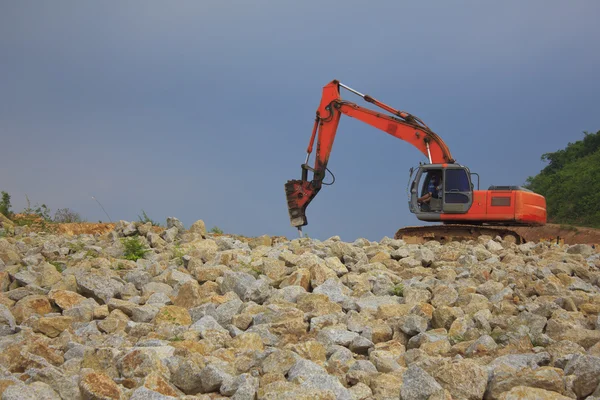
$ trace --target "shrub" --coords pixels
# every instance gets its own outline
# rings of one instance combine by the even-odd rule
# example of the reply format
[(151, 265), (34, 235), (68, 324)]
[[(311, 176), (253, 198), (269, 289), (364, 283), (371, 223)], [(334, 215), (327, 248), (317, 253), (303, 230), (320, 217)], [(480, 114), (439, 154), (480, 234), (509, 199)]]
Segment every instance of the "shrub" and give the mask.
[(173, 254), (172, 257), (175, 261), (175, 264), (180, 266), (183, 265), (183, 257), (186, 253), (186, 251), (178, 244), (176, 244), (173, 250)]
[(223, 234), (223, 232), (219, 227), (215, 226), (213, 226), (210, 231), (212, 233), (219, 234)]
[(56, 261), (49, 261), (50, 264), (53, 265), (58, 272), (61, 273), (65, 270), (65, 265)]
[(139, 259), (144, 257), (144, 255), (150, 251), (140, 240), (140, 239), (136, 237), (130, 238), (125, 238), (121, 240), (125, 248), (124, 257), (127, 260), (136, 261)]
[(54, 218), (54, 222), (59, 223), (77, 223), (84, 222), (79, 213), (76, 212), (68, 208), (58, 209), (55, 213)]
[(27, 206), (23, 211), (23, 214), (30, 215), (35, 215), (41, 218), (45, 222), (51, 222), (52, 218), (50, 216), (51, 210), (44, 204), (39, 205), (38, 203), (32, 208), (28, 197), (26, 194)]
[(10, 217), (12, 213), (11, 210), (11, 201), (10, 203), (11, 195), (4, 191), (1, 192), (2, 197), (0, 201), (0, 213), (7, 217)]
[(139, 221), (145, 224), (146, 223), (150, 222), (152, 226), (161, 226), (161, 224), (151, 219), (143, 209), (142, 210), (142, 216), (138, 216)]
[(391, 293), (392, 295), (400, 297), (403, 297), (403, 293), (404, 287), (402, 284), (398, 284), (392, 288)]

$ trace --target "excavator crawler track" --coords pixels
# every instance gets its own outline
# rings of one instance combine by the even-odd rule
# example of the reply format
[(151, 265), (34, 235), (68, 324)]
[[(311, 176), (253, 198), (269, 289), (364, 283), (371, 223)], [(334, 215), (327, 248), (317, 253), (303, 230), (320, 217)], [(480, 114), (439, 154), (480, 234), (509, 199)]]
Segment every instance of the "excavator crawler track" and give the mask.
[(525, 238), (516, 232), (507, 228), (490, 226), (474, 225), (449, 224), (447, 225), (437, 225), (425, 226), (407, 227), (399, 229), (395, 235), (395, 239), (401, 239), (410, 244), (418, 244), (430, 241), (438, 241), (442, 243), (453, 241), (475, 240), (479, 237), (483, 235), (494, 237), (499, 236), (507, 240), (513, 240), (517, 244), (521, 244), (526, 242)]

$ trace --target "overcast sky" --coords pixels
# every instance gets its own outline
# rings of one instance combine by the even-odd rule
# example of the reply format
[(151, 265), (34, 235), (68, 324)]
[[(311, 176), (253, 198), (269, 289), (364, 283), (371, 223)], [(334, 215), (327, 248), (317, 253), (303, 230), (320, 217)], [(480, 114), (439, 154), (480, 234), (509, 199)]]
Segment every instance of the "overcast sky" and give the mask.
[[(481, 175), (481, 186), (522, 184), (546, 165), (539, 158), (583, 137), (583, 131), (600, 131), (600, 1), (444, 1), (420, 2), (347, 0), (343, 1), (149, 1), (105, 2), (0, 0), (0, 189), (12, 195), (13, 210), (20, 211), (26, 206), (25, 196), (52, 209), (71, 208), (91, 222), (108, 219), (92, 195), (100, 201), (112, 219), (137, 220), (143, 208), (152, 219), (164, 222), (167, 216), (177, 216), (187, 227), (199, 219), (230, 233), (253, 236), (262, 234), (296, 236), (296, 230), (289, 225), (283, 183), (299, 177), (322, 87), (334, 78), (393, 106), (419, 116), (447, 142), (455, 159)], [(379, 240), (401, 227), (422, 224), (408, 211), (406, 189), (409, 168), (426, 159), (415, 148), (358, 121), (342, 117), (329, 165), (337, 180), (334, 186), (324, 188), (309, 207), (307, 233), (320, 240), (337, 234), (348, 242), (360, 237)], [(345, 92), (345, 98), (363, 104), (359, 98)]]

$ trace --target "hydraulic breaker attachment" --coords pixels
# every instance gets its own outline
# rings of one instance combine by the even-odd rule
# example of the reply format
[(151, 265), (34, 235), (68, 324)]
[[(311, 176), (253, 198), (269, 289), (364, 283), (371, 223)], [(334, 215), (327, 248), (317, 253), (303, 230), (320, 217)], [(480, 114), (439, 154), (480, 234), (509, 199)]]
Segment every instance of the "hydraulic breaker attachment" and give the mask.
[(311, 200), (315, 197), (318, 192), (318, 189), (313, 188), (310, 181), (302, 180), (289, 180), (285, 185), (285, 189), (288, 207), (288, 211), (291, 223), (291, 225), (300, 229), (300, 227), (307, 225), (307, 219), (305, 213), (307, 207)]

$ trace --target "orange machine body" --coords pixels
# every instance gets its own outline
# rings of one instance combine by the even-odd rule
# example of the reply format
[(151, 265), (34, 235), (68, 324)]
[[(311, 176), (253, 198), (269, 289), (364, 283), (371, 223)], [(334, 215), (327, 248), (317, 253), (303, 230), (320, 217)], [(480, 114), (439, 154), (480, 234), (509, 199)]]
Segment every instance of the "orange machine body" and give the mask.
[(544, 225), (547, 219), (545, 198), (538, 194), (531, 192), (519, 190), (475, 190), (473, 193), (473, 203), (467, 212), (463, 214), (456, 214), (440, 213), (440, 222), (451, 223), (497, 224), (518, 225)]

